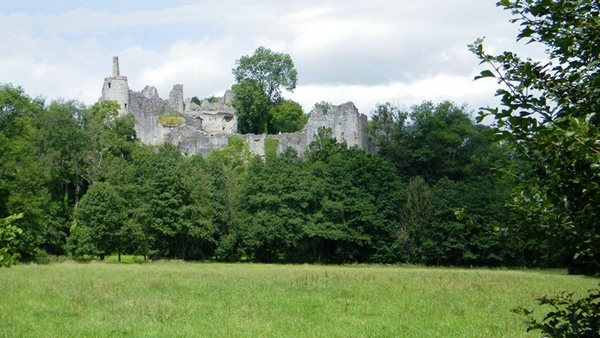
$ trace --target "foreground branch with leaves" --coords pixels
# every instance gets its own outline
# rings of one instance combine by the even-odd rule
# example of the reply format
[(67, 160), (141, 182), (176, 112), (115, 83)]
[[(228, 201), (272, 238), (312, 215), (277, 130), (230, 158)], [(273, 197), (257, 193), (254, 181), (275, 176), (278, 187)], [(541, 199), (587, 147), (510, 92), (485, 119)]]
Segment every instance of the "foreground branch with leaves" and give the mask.
[[(511, 52), (505, 52), (499, 55), (490, 55), (484, 51), (482, 38), (468, 47), (483, 63), (492, 68), (483, 71), (476, 79), (494, 77), (502, 87), (496, 91), (502, 102), (502, 108), (484, 108), (480, 118), (492, 116), (496, 125), (494, 130), (498, 139), (511, 145), (512, 151), (508, 169), (521, 183), (514, 191), (513, 206), (520, 221), (509, 229), (513, 233), (526, 234), (541, 241), (548, 240), (556, 249), (571, 273), (596, 274), (600, 273), (600, 170), (600, 4), (594, 0), (500, 0), (497, 5), (511, 11), (515, 17), (511, 21), (520, 25), (519, 41), (544, 45), (547, 55), (547, 60), (537, 61), (528, 58), (524, 59)], [(539, 298), (540, 304), (553, 306), (553, 310), (541, 321), (536, 320), (530, 311), (520, 307), (515, 311), (529, 318), (528, 330), (539, 330), (552, 337), (596, 337), (600, 335), (598, 320), (600, 293), (595, 289), (585, 298), (573, 300), (573, 293), (564, 293), (560, 296)]]
[(538, 299), (540, 306), (548, 305), (553, 309), (541, 320), (537, 319), (534, 315), (534, 310), (529, 310), (521, 306), (511, 311), (528, 317), (527, 327), (527, 331), (540, 330), (551, 335), (553, 337), (597, 337), (600, 330), (600, 288), (589, 290), (587, 297), (579, 299), (574, 299), (573, 292), (564, 292), (558, 295), (550, 297), (545, 296)]
[(524, 59), (511, 52), (505, 52), (499, 55), (490, 55), (484, 51), (482, 38), (468, 47), (483, 63), (492, 67), (476, 78), (495, 77), (501, 85), (496, 94), (501, 98), (502, 108), (484, 108), (480, 118), (492, 115), (496, 124), (495, 133), (498, 139), (509, 143), (512, 147), (510, 170), (523, 183), (515, 192), (513, 205), (523, 221), (512, 230), (545, 237), (557, 244), (565, 261), (574, 272), (593, 274), (600, 272), (600, 224), (597, 220), (600, 215), (600, 114), (600, 59), (600, 5), (595, 1), (561, 0), (513, 1), (503, 0), (497, 4), (512, 11), (515, 16), (512, 22), (519, 23), (522, 28), (517, 40), (543, 44), (546, 48), (548, 58), (544, 61)]

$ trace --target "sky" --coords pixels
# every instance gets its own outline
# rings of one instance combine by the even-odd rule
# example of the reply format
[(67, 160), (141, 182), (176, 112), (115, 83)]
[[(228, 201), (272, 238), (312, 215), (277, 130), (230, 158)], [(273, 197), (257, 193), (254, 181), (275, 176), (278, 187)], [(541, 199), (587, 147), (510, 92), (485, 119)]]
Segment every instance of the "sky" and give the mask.
[(185, 97), (222, 95), (235, 81), (231, 72), (236, 60), (261, 46), (291, 55), (298, 72), (298, 83), (293, 93), (284, 92), (283, 97), (298, 101), (308, 113), (316, 102), (327, 101), (338, 105), (352, 100), (361, 113), (370, 114), (378, 103), (388, 102), (406, 108), (427, 101), (439, 102), (448, 100), (467, 105), (476, 112), (479, 107), (499, 105), (494, 93), (499, 84), (493, 79), (472, 80), (484, 68), (466, 46), (483, 36), (487, 50), (496, 54), (506, 50), (535, 54), (537, 51), (515, 41), (519, 26), (509, 23), (511, 13), (495, 6), (496, 0), (289, 0), (214, 0), (201, 1), (179, 0), (104, 0), (20, 1), (0, 0), (0, 82), (22, 87), (30, 97), (45, 97), (48, 102), (55, 99), (78, 100), (91, 106), (100, 96), (104, 78), (112, 75), (112, 56), (119, 56), (121, 74), (128, 77), (130, 89), (141, 91), (147, 84), (156, 87), (161, 97), (166, 98), (174, 84), (183, 84)]

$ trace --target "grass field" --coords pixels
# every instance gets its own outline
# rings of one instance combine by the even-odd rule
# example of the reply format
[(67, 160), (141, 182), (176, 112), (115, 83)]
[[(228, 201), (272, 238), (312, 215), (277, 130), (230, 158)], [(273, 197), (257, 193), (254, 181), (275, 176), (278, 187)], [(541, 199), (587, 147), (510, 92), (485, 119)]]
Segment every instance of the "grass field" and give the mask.
[[(460, 269), (408, 267), (279, 265), (160, 262), (136, 264), (62, 262), (46, 265), (31, 265), (23, 264), (0, 270), (0, 336), (7, 337), (525, 337), (523, 318), (509, 311), (518, 305), (534, 307), (536, 297), (565, 290), (577, 290), (581, 296), (588, 289), (598, 286), (598, 279), (567, 275), (559, 271)], [(528, 336), (540, 337), (539, 333)]]

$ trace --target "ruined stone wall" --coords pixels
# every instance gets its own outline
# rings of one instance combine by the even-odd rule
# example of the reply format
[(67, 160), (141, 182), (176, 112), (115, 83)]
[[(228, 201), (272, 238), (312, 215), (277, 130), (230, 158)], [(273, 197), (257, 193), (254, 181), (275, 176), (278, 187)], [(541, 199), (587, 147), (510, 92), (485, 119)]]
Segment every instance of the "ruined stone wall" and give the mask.
[(169, 100), (168, 102), (170, 107), (176, 112), (183, 114), (184, 112), (183, 84), (178, 84), (174, 86), (169, 95)]
[(221, 133), (228, 134), (234, 134), (237, 130), (237, 114), (235, 110), (231, 105), (232, 94), (228, 90), (224, 95), (215, 102), (210, 102), (206, 100), (202, 101), (200, 106), (188, 99), (185, 103), (185, 111), (183, 115), (196, 118), (201, 121), (202, 130), (210, 134), (217, 134)]
[(228, 145), (228, 139), (231, 135), (222, 134), (214, 135), (205, 135), (199, 134), (194, 137), (178, 139), (173, 144), (177, 145), (182, 152), (188, 155), (197, 154), (204, 156), (208, 155), (212, 151), (222, 148)]
[[(310, 143), (309, 138), (307, 132), (299, 132), (295, 133), (284, 133), (276, 135), (269, 135), (269, 137), (277, 140), (278, 142), (277, 153), (280, 154), (284, 152), (288, 148), (292, 148), (296, 150), (300, 154), (304, 153)], [(310, 139), (312, 142), (312, 137)]]
[[(326, 114), (319, 110), (313, 110), (307, 125), (302, 131), (294, 133), (285, 133), (274, 135), (234, 134), (241, 137), (248, 145), (250, 152), (261, 156), (265, 156), (265, 140), (268, 138), (274, 139), (278, 141), (277, 152), (282, 153), (289, 147), (295, 149), (299, 154), (303, 154), (306, 150), (311, 142), (314, 140), (319, 128), (331, 128), (333, 136), (339, 141), (344, 141), (350, 147), (356, 146), (369, 151), (373, 150), (368, 138), (366, 131), (367, 118), (364, 114), (360, 114), (352, 102), (349, 102), (339, 106), (333, 106)], [(228, 135), (218, 134), (209, 134), (200, 136), (186, 135), (178, 131), (183, 139), (187, 139), (196, 137), (202, 140), (197, 142), (186, 141), (185, 149), (181, 150), (188, 154), (206, 154), (215, 149), (215, 143), (208, 142), (205, 138), (217, 137), (222, 142), (226, 141)], [(224, 146), (228, 143), (222, 143)]]
[(357, 146), (362, 149), (370, 150), (370, 143), (366, 132), (367, 116), (358, 112), (358, 110), (352, 102), (348, 102), (338, 106), (333, 106), (325, 113), (321, 109), (317, 108), (311, 112), (311, 116), (305, 128), (306, 134), (311, 135), (316, 134), (319, 128), (326, 127), (331, 128), (333, 136), (338, 141), (345, 141), (349, 147)]
[[(204, 101), (199, 105), (183, 98), (183, 86), (179, 84), (174, 86), (169, 95), (168, 101), (161, 99), (155, 87), (147, 86), (139, 93), (129, 89), (126, 77), (119, 75), (118, 57), (113, 60), (113, 76), (105, 78), (101, 100), (116, 100), (120, 106), (119, 114), (130, 113), (134, 115), (136, 135), (144, 144), (157, 145), (168, 142), (177, 146), (185, 153), (206, 155), (227, 145), (229, 136), (237, 134), (237, 113), (230, 103), (234, 96), (229, 90), (215, 102)], [(277, 152), (281, 153), (290, 147), (294, 149), (300, 154), (304, 153), (317, 134), (319, 128), (331, 128), (333, 136), (339, 141), (345, 141), (349, 147), (355, 146), (367, 150), (374, 150), (366, 133), (367, 117), (360, 113), (351, 101), (338, 106), (332, 106), (327, 113), (319, 109), (313, 110), (306, 126), (302, 131), (295, 133), (285, 133), (277, 135), (239, 135), (248, 145), (251, 152), (261, 156), (265, 155), (265, 139), (270, 138), (278, 140)], [(174, 113), (179, 113), (182, 120), (181, 125), (164, 126), (160, 123), (159, 116)]]
[(163, 114), (167, 111), (167, 106), (164, 101), (158, 95), (156, 88), (147, 86), (140, 92), (130, 91), (129, 100), (129, 112), (133, 114), (135, 118), (135, 128), (137, 136), (143, 143), (151, 145), (157, 145), (169, 140), (167, 135), (169, 131), (160, 124), (157, 115)]

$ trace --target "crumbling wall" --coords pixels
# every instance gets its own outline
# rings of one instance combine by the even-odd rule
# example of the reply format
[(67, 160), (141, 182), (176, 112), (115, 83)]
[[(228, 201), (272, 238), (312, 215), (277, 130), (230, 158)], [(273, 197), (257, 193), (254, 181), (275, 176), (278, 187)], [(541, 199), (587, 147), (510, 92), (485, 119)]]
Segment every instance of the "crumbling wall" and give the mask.
[(348, 102), (338, 106), (331, 106), (329, 110), (325, 113), (321, 108), (316, 108), (311, 112), (311, 116), (304, 131), (309, 135), (315, 135), (320, 127), (331, 128), (334, 138), (340, 142), (345, 141), (348, 147), (356, 146), (362, 149), (370, 150), (370, 143), (366, 132), (367, 116), (363, 114), (360, 114), (358, 110), (352, 102)]
[(193, 137), (187, 138), (178, 138), (176, 142), (172, 142), (177, 145), (182, 152), (188, 155), (198, 154), (204, 156), (215, 150), (220, 149), (228, 145), (228, 139), (231, 135), (220, 134), (216, 135), (198, 134)]
[(304, 153), (308, 146), (312, 140), (312, 138), (309, 139), (307, 132), (298, 132), (296, 133), (285, 133), (274, 135), (270, 135), (267, 137), (275, 139), (278, 141), (277, 153), (280, 154), (284, 152), (288, 148), (292, 148), (296, 150), (300, 154)]
[(202, 101), (200, 106), (188, 99), (186, 102), (184, 115), (186, 116), (193, 117), (200, 120), (202, 126), (202, 130), (210, 134), (217, 134), (221, 133), (228, 134), (234, 134), (237, 130), (237, 113), (230, 103), (232, 95), (230, 91), (227, 91), (224, 96), (220, 98), (215, 102), (210, 102), (207, 100)]
[(184, 113), (184, 105), (183, 90), (183, 86), (182, 84), (178, 84), (174, 86), (169, 95), (169, 99), (168, 103), (172, 110), (176, 112), (182, 114)]
[[(168, 142), (177, 146), (185, 153), (206, 155), (210, 152), (228, 145), (228, 137), (235, 134), (237, 130), (237, 114), (231, 103), (234, 98), (233, 92), (226, 91), (224, 96), (213, 102), (204, 101), (199, 105), (183, 98), (183, 85), (176, 84), (171, 91), (168, 100), (161, 99), (155, 87), (147, 86), (140, 92), (129, 90), (127, 78), (119, 74), (118, 58), (116, 56), (113, 60), (113, 76), (105, 78), (101, 100), (116, 100), (120, 105), (119, 114), (128, 112), (134, 114), (137, 137), (145, 144), (156, 145)], [(293, 148), (300, 154), (304, 153), (317, 134), (319, 128), (331, 128), (333, 136), (339, 141), (344, 141), (350, 147), (355, 146), (367, 150), (374, 150), (366, 133), (367, 119), (366, 115), (360, 113), (351, 101), (338, 106), (332, 106), (327, 113), (318, 108), (313, 110), (306, 126), (302, 131), (295, 133), (286, 133), (275, 135), (240, 135), (247, 143), (251, 152), (261, 156), (265, 155), (265, 139), (270, 138), (278, 140), (277, 152), (282, 153), (288, 148)], [(174, 113), (181, 114), (181, 125), (164, 126), (160, 123), (159, 116)]]
[(135, 128), (137, 136), (144, 144), (157, 145), (169, 140), (168, 129), (164, 128), (160, 123), (157, 116), (163, 114), (167, 111), (167, 106), (164, 101), (159, 96), (155, 87), (147, 86), (140, 92), (130, 91), (129, 98), (129, 112), (133, 114), (135, 118)]

